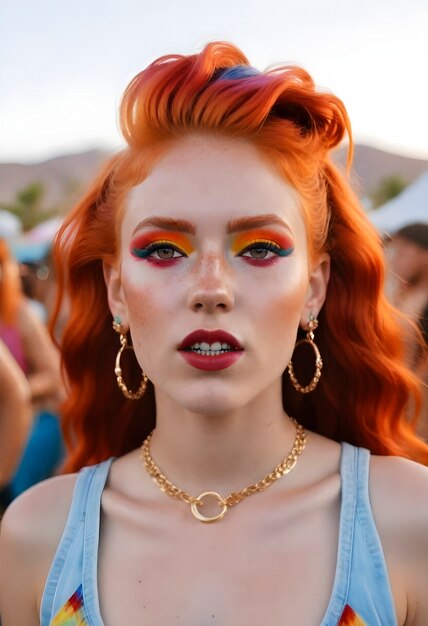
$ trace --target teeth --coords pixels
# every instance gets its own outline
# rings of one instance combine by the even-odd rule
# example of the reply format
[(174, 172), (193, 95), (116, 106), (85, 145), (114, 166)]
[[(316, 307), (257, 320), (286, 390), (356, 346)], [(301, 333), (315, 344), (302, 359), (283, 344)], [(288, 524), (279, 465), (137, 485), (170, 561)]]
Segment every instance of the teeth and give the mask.
[(197, 350), (196, 353), (206, 356), (216, 356), (224, 353), (225, 351), (222, 350), (218, 351), (214, 351), (208, 350), (210, 351), (205, 351)]
[(226, 352), (236, 350), (230, 344), (217, 341), (211, 344), (204, 342), (196, 343), (191, 345), (189, 349), (192, 351), (205, 356), (216, 356), (222, 354)]
[(227, 350), (229, 351), (233, 349), (229, 344), (225, 343), (216, 342), (210, 345), (206, 342), (197, 343), (193, 344), (190, 348), (192, 350), (199, 350), (203, 352), (218, 352), (222, 350)]

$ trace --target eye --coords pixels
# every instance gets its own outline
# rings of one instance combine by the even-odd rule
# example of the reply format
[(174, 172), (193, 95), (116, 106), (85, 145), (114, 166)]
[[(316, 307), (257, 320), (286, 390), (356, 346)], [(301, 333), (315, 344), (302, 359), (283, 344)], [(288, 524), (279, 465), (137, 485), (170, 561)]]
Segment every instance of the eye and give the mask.
[(132, 254), (139, 258), (151, 258), (155, 260), (164, 260), (166, 261), (186, 256), (185, 253), (178, 249), (177, 247), (166, 241), (156, 241), (142, 248), (137, 248), (139, 247), (132, 248)]
[(245, 247), (243, 251), (238, 255), (240, 256), (253, 259), (266, 260), (276, 256), (283, 256), (285, 251), (277, 244), (268, 240), (257, 240)]

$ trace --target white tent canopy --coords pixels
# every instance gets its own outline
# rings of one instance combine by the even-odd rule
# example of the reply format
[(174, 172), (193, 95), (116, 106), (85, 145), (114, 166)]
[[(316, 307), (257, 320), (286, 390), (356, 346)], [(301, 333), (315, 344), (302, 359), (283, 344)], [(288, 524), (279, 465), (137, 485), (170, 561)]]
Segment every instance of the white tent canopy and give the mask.
[(422, 222), (428, 223), (428, 170), (401, 193), (377, 209), (367, 213), (368, 217), (382, 235), (392, 234), (401, 228), (411, 223)]
[(16, 216), (10, 212), (5, 210), (0, 210), (0, 238), (5, 239), (10, 242), (12, 240), (16, 239), (22, 232), (22, 225), (20, 219)]

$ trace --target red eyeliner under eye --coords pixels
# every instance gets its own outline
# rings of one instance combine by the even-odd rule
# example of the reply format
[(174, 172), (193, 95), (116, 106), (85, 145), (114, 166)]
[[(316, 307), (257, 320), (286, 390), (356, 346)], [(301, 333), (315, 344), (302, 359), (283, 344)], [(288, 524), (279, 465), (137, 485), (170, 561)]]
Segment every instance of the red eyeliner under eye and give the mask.
[(247, 263), (248, 263), (257, 267), (263, 266), (267, 266), (272, 265), (280, 261), (281, 257), (277, 256), (273, 256), (269, 258), (265, 259), (257, 259), (250, 257), (246, 257), (242, 256), (241, 258)]
[(165, 268), (170, 267), (175, 265), (180, 261), (182, 257), (176, 257), (169, 259), (162, 260), (154, 257), (147, 257), (145, 260), (149, 263), (153, 265), (157, 266), (160, 268)]

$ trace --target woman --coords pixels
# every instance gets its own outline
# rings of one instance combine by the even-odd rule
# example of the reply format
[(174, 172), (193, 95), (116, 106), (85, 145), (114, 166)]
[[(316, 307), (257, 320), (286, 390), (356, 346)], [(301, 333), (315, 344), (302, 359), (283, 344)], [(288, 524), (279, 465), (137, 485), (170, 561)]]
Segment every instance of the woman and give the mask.
[(30, 392), (24, 375), (4, 344), (0, 340), (0, 489), (6, 485), (12, 476), (18, 464), (29, 429), (31, 421)]
[(21, 368), (27, 376), (34, 410), (57, 405), (59, 399), (63, 399), (62, 388), (59, 373), (59, 357), (46, 329), (32, 309), (29, 302), (22, 292), (18, 264), (12, 256), (6, 241), (0, 238), (0, 337), (7, 346)]
[[(410, 223), (398, 230), (393, 236), (387, 247), (387, 251), (391, 273), (390, 281), (391, 298), (397, 308), (408, 316), (414, 323), (413, 332), (407, 337), (407, 361), (412, 370), (416, 371), (425, 384), (424, 403), (418, 427), (419, 434), (428, 442), (428, 365), (426, 351), (428, 344), (428, 223)], [(423, 339), (423, 343), (420, 342), (420, 329)]]
[(5, 344), (27, 378), (34, 421), (28, 441), (16, 473), (3, 493), (2, 498), (6, 503), (37, 482), (52, 475), (61, 460), (62, 442), (56, 413), (60, 402), (65, 397), (59, 369), (60, 363), (59, 354), (51, 339), (45, 326), (36, 313), (22, 291), (18, 264), (11, 254), (6, 240), (0, 237), (0, 338)]
[(382, 254), (379, 243), (342, 176), (333, 167), (327, 155), (350, 129), (345, 109), (337, 97), (317, 92), (308, 74), (292, 66), (260, 74), (233, 45), (213, 42), (197, 55), (160, 58), (134, 79), (122, 98), (121, 121), (128, 147), (112, 160), (61, 230), (55, 254), (66, 263), (60, 278), (71, 298), (71, 316), (63, 337), (63, 355), (71, 392), (65, 407), (65, 425), (70, 451), (68, 471), (119, 456), (78, 474), (64, 475), (38, 487), (11, 506), (2, 526), (1, 603), (3, 626), (181, 624), (382, 625), (427, 624), (427, 522), (428, 470), (410, 459), (428, 463), (428, 449), (406, 417), (410, 406), (415, 413), (419, 401), (417, 382), (402, 364), (402, 347), (393, 310), (384, 300)]

